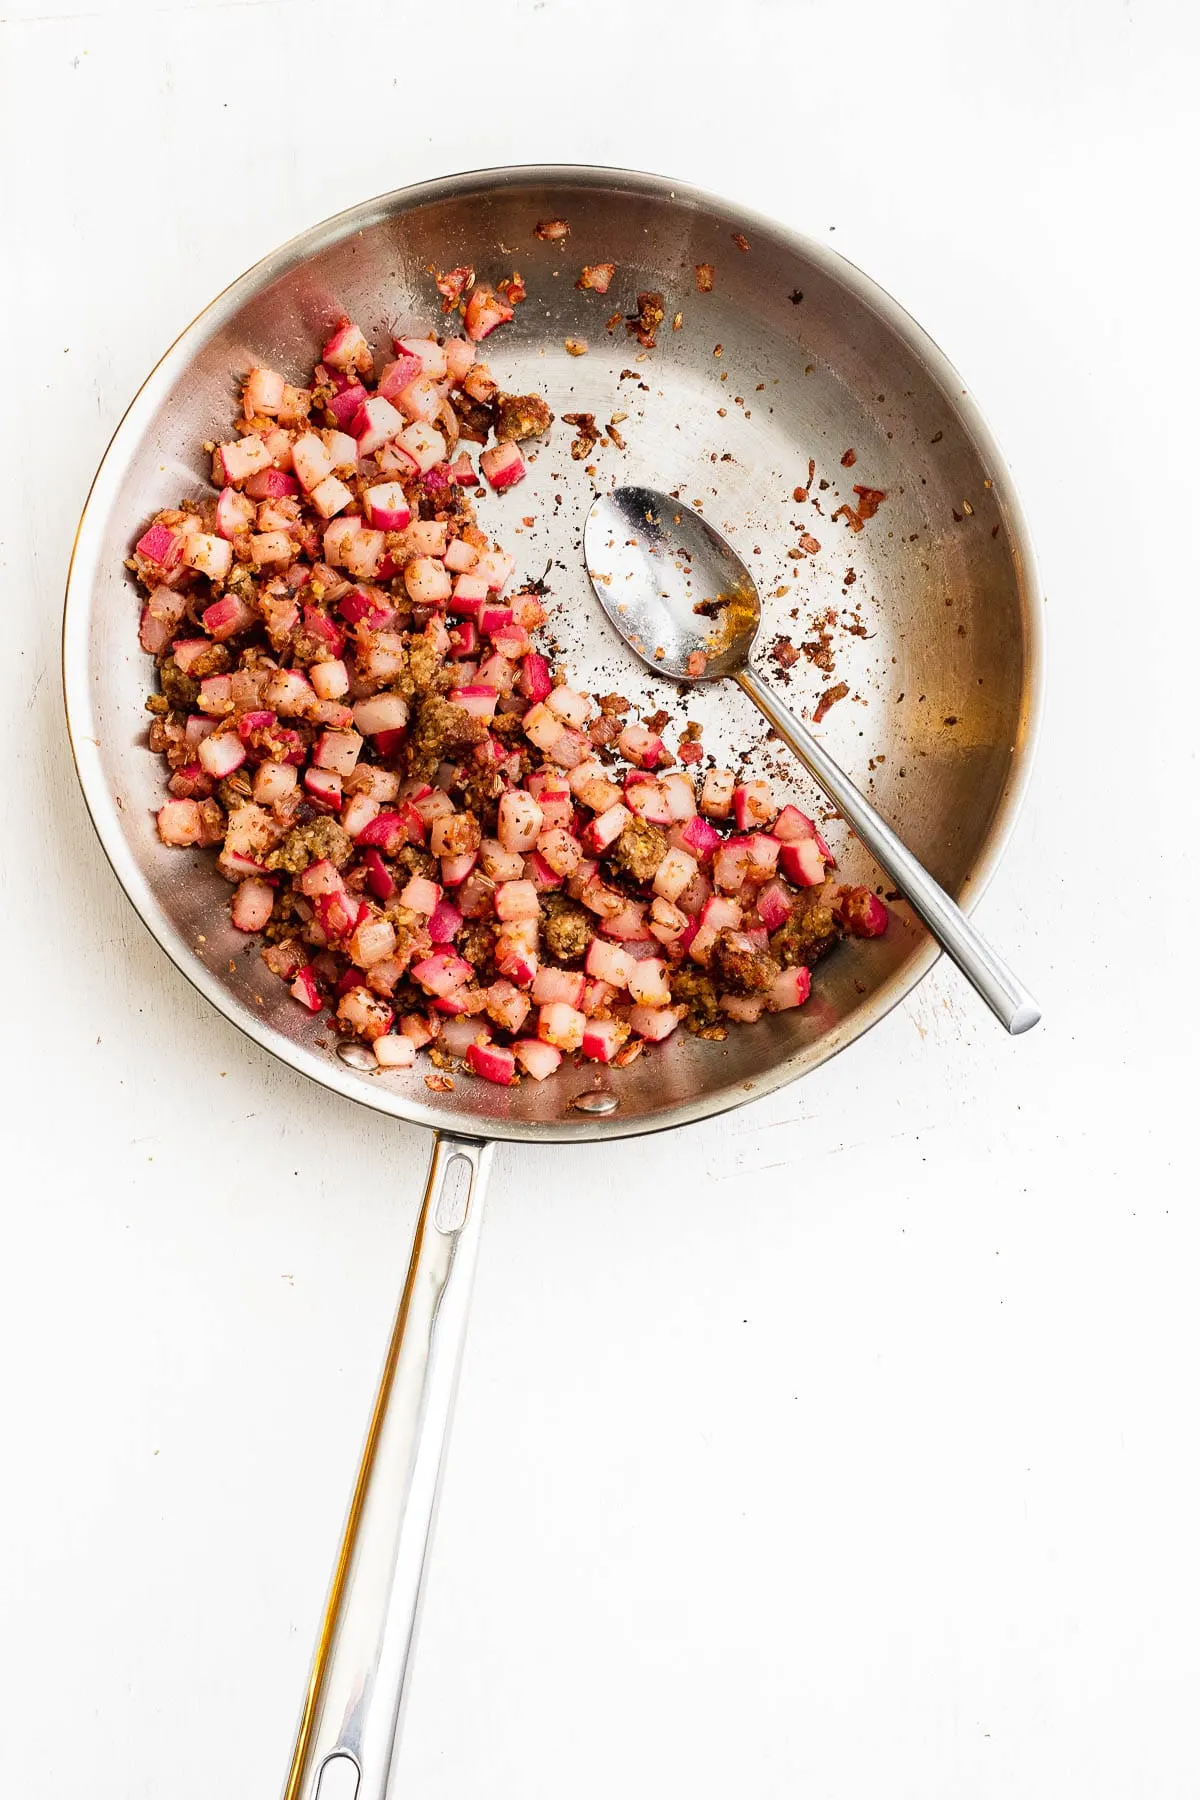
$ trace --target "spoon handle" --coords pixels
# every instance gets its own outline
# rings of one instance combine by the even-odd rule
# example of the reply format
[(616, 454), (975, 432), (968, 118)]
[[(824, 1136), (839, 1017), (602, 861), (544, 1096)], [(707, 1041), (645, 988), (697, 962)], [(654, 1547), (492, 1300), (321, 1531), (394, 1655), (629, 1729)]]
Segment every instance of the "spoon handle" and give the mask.
[(841, 768), (753, 670), (748, 667), (732, 675), (849, 823), (881, 868), (1008, 1031), (1015, 1036), (1033, 1027), (1042, 1014), (1029, 992), (976, 931), (967, 917), (894, 833)]

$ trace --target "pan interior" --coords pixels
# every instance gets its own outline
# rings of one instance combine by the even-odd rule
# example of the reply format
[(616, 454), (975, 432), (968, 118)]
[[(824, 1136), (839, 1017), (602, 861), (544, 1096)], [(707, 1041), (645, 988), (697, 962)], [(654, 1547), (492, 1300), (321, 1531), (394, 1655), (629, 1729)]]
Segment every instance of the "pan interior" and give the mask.
[[(517, 1138), (619, 1135), (682, 1122), (762, 1093), (821, 1063), (878, 1019), (930, 965), (933, 950), (902, 903), (884, 940), (844, 945), (820, 966), (808, 1006), (705, 1043), (682, 1031), (623, 1070), (565, 1068), (550, 1081), (502, 1091), (463, 1077), (451, 1093), (429, 1091), (424, 1068), (378, 1075), (337, 1058), (334, 1033), (299, 1009), (227, 918), (228, 889), (204, 854), (163, 850), (153, 829), (163, 767), (146, 749), (143, 704), (152, 673), (136, 642), (137, 601), (121, 559), (149, 514), (207, 486), (203, 440), (226, 436), (240, 376), (261, 362), (303, 381), (328, 326), (345, 312), (386, 352), (390, 332), (428, 328), (439, 315), (430, 269), (471, 262), (485, 280), (521, 270), (530, 296), (484, 352), (503, 389), (544, 393), (558, 418), (517, 490), (480, 499), (480, 523), (518, 556), (517, 580), (548, 575), (551, 641), (578, 686), (628, 696), (640, 714), (668, 711), (673, 734), (695, 719), (707, 752), (770, 777), (780, 798), (818, 812), (821, 798), (733, 686), (683, 691), (641, 666), (615, 638), (593, 599), (582, 563), (582, 524), (595, 493), (626, 483), (676, 491), (723, 532), (752, 571), (764, 604), (755, 662), (807, 714), (830, 686), (847, 684), (820, 727), (826, 743), (952, 895), (970, 900), (989, 874), (1020, 799), (1036, 710), (1038, 646), (1032, 562), (1023, 522), (997, 450), (951, 368), (903, 311), (845, 261), (740, 210), (649, 176), (565, 169), (486, 172), (388, 196), (324, 224), (266, 260), (219, 298), (165, 357), (123, 421), (95, 484), (79, 534), (68, 593), (64, 668), (73, 743), (89, 804), (109, 857), (144, 919), (188, 976), (248, 1033), (314, 1078), (405, 1119)], [(879, 885), (878, 871), (836, 820), (827, 829), (842, 879)], [(648, 350), (618, 321), (650, 290), (663, 294), (667, 316)], [(563, 413), (593, 414), (601, 439), (578, 458)], [(575, 286), (582, 265), (613, 261), (617, 271), (606, 297)], [(566, 218), (571, 236), (547, 243), (533, 229), (545, 218)], [(810, 646), (787, 671), (772, 653), (779, 642)], [(887, 495), (857, 530), (864, 509), (856, 486)], [(712, 292), (699, 290), (696, 266), (713, 266)]]

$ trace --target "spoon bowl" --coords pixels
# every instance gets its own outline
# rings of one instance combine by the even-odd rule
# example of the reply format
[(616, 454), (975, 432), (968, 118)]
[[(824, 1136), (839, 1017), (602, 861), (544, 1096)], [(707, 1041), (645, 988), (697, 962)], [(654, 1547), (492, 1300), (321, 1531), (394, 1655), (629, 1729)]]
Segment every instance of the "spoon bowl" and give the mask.
[(583, 548), (590, 581), (610, 624), (650, 669), (686, 684), (732, 679), (743, 689), (859, 836), (880, 867), (1012, 1036), (1030, 1029), (1041, 1016), (1035, 1000), (816, 738), (752, 669), (749, 660), (761, 617), (761, 599), (748, 569), (722, 536), (693, 509), (671, 496), (642, 486), (625, 486), (594, 500), (585, 524)]
[(625, 486), (595, 498), (584, 527), (584, 553), (590, 579), (603, 610), (621, 637), (655, 673), (686, 682), (713, 682), (731, 676), (746, 665), (761, 621), (761, 603), (751, 574), (724, 537), (691, 508), (671, 496), (641, 486)]

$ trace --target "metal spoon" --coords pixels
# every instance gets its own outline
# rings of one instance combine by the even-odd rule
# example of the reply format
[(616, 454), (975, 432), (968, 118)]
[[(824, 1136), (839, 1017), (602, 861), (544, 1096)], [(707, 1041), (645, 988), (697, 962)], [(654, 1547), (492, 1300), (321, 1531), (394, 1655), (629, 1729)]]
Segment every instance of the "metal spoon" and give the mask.
[(1020, 1034), (1037, 1023), (1041, 1010), (1023, 985), (983, 940), (962, 911), (915, 858), (828, 753), (750, 668), (749, 657), (761, 620), (761, 601), (748, 570), (723, 538), (693, 510), (667, 495), (647, 488), (624, 487), (595, 499), (584, 527), (584, 551), (589, 577), (606, 615), (622, 638), (655, 673), (683, 682), (711, 682), (731, 677), (748, 695), (852, 827), (880, 867), (1011, 1034)]

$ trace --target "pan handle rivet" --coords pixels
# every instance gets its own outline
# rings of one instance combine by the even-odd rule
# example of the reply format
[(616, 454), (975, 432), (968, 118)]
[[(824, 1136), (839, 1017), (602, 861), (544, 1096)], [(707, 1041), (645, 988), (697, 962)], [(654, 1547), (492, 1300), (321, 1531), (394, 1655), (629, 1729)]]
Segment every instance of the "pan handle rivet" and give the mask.
[(604, 1116), (615, 1112), (619, 1105), (619, 1096), (609, 1091), (600, 1090), (586, 1092), (574, 1098), (570, 1103), (572, 1109), (586, 1114)]

